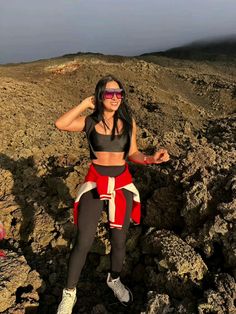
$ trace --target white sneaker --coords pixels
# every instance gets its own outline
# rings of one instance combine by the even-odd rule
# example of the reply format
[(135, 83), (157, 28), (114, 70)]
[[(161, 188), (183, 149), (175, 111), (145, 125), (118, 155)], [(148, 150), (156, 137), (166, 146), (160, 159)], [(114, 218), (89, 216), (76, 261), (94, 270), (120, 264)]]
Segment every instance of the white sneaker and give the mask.
[(71, 314), (72, 312), (72, 310), (77, 300), (76, 293), (76, 288), (72, 290), (70, 289), (63, 289), (63, 292), (62, 299), (59, 305), (57, 312), (57, 314)]
[(126, 306), (133, 301), (133, 296), (131, 292), (128, 287), (124, 286), (120, 280), (120, 277), (116, 278), (117, 279), (112, 279), (110, 273), (108, 273), (107, 281), (107, 285), (113, 290), (114, 294), (123, 305)]

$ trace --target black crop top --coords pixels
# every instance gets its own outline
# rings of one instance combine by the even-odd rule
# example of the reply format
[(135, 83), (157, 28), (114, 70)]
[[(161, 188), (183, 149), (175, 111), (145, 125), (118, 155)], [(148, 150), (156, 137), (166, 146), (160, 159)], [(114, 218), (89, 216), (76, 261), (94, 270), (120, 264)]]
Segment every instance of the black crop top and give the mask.
[(130, 142), (130, 134), (125, 134), (123, 133), (115, 136), (113, 140), (111, 140), (111, 135), (101, 134), (96, 131), (95, 126), (95, 125), (99, 122), (94, 120), (91, 116), (87, 116), (85, 122), (85, 130), (87, 138), (90, 148), (90, 158), (93, 159), (97, 159), (96, 154), (96, 152), (125, 152), (125, 158), (127, 155), (129, 150)]

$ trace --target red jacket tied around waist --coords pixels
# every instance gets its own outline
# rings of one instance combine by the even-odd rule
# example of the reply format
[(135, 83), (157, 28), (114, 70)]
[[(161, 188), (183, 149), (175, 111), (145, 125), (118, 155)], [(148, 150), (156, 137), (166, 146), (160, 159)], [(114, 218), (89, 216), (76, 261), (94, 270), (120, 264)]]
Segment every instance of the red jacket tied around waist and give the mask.
[(128, 164), (126, 164), (124, 172), (118, 176), (114, 177), (100, 175), (96, 170), (92, 163), (85, 178), (85, 182), (80, 186), (77, 196), (74, 203), (74, 224), (78, 225), (77, 224), (78, 218), (78, 207), (80, 198), (83, 194), (92, 189), (96, 188), (99, 194), (100, 200), (108, 200), (109, 210), (109, 223), (111, 228), (116, 228), (121, 229), (123, 225), (125, 217), (126, 209), (126, 199), (122, 190), (123, 189), (127, 189), (133, 193), (133, 206), (131, 216), (132, 221), (136, 224), (140, 224), (141, 210), (139, 193), (132, 181), (132, 177), (130, 173), (128, 168)]

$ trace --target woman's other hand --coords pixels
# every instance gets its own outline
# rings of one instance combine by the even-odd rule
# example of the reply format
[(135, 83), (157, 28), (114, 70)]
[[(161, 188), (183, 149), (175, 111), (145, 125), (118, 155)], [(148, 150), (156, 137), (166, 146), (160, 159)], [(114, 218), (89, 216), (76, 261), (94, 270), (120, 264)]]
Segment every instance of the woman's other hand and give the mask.
[(155, 161), (156, 164), (158, 164), (169, 161), (170, 157), (166, 149), (161, 149), (155, 153), (153, 157)]

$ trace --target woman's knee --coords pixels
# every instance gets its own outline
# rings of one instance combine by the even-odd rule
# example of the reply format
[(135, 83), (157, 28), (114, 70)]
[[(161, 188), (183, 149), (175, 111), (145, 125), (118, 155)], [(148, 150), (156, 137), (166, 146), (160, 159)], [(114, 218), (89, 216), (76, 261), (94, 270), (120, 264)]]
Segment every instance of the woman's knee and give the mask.
[(88, 237), (86, 237), (78, 236), (74, 245), (73, 249), (76, 250), (88, 252), (90, 249), (92, 245), (94, 239), (92, 239)]

